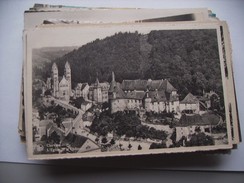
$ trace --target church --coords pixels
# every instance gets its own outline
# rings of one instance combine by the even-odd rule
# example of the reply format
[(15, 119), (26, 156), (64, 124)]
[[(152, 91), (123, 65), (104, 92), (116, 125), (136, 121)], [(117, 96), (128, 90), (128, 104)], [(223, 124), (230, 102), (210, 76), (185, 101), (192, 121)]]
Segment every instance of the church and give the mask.
[(70, 96), (72, 95), (71, 84), (71, 71), (70, 64), (67, 62), (66, 62), (64, 70), (64, 74), (60, 79), (58, 72), (58, 68), (56, 63), (53, 63), (51, 71), (51, 86), (52, 92), (51, 92), (53, 97), (60, 99), (64, 101), (69, 102)]

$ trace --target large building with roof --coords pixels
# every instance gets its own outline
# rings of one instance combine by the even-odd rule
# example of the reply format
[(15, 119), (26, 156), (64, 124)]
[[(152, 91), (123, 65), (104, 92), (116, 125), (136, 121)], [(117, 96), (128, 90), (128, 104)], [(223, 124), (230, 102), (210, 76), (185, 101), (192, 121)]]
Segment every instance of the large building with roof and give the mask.
[(152, 79), (144, 80), (123, 80), (122, 83), (116, 82), (114, 73), (112, 73), (112, 79), (109, 90), (109, 97), (111, 108), (111, 113), (114, 113), (118, 111), (131, 110), (144, 110), (147, 112), (155, 112), (157, 113), (165, 111), (168, 112), (175, 112), (179, 111), (179, 99), (177, 91), (167, 79), (157, 80), (150, 80)]
[(106, 82), (100, 83), (98, 79), (98, 77), (95, 82), (90, 85), (89, 90), (88, 99), (97, 103), (103, 103), (108, 102), (108, 91), (110, 86), (108, 82)]
[[(212, 132), (211, 131), (212, 127), (214, 127), (223, 123), (223, 121), (221, 117), (213, 113), (207, 113), (202, 115), (198, 114), (193, 114), (191, 115), (187, 114), (183, 114), (178, 122), (175, 127), (176, 133), (176, 141), (179, 141), (183, 136), (186, 137), (187, 140), (189, 140), (191, 136), (192, 135), (197, 132), (197, 128), (199, 131), (199, 132), (203, 132), (209, 135), (211, 135)], [(208, 119), (211, 118), (211, 120)]]
[(63, 77), (59, 77), (58, 71), (58, 67), (57, 67), (56, 63), (53, 63), (52, 68), (51, 81), (49, 78), (47, 82), (49, 86), (50, 80), (51, 82), (51, 92), (54, 97), (57, 98), (61, 99), (61, 100), (69, 102), (70, 97), (72, 93), (71, 88), (71, 70), (70, 65), (67, 61), (65, 65), (64, 73)]

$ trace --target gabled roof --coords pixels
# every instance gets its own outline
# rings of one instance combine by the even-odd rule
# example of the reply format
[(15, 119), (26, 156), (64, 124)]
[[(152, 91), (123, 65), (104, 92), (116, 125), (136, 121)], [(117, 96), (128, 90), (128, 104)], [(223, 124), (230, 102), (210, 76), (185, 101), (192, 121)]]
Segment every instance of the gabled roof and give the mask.
[(216, 125), (220, 123), (222, 121), (220, 117), (214, 114), (208, 113), (204, 114), (202, 116), (198, 114), (191, 115), (183, 114), (180, 119), (176, 126), (180, 127), (195, 126), (199, 126), (212, 125)]
[(67, 129), (70, 129), (72, 126), (72, 122), (70, 121), (64, 121), (62, 122), (63, 126)]
[(96, 87), (98, 88), (102, 88), (102, 90), (105, 89), (103, 90), (108, 90), (106, 89), (110, 87), (108, 86), (110, 86), (108, 82), (106, 82), (100, 83), (98, 79), (96, 79), (96, 82), (91, 84), (90, 86), (90, 90), (94, 90), (92, 89)]
[(70, 65), (68, 61), (65, 63), (65, 69), (70, 69)]
[(116, 91), (116, 98), (125, 98), (125, 94), (121, 88), (120, 84), (118, 83), (117, 82)]
[(89, 86), (88, 83), (78, 83), (76, 87), (76, 89), (81, 90), (81, 91), (87, 86)]
[(129, 91), (136, 90), (141, 90), (146, 91), (147, 89), (148, 80), (142, 80), (138, 79), (136, 80), (123, 80), (121, 86), (122, 89), (127, 91), (131, 90)]
[(177, 91), (167, 79), (163, 80), (163, 81), (160, 86), (159, 89), (160, 90), (164, 90), (168, 93), (171, 93), (173, 91)]
[(87, 139), (86, 137), (79, 135), (71, 133), (69, 133), (65, 138), (63, 141), (64, 145), (66, 143), (70, 144), (72, 147), (78, 148), (82, 147), (82, 146), (85, 142)]
[(42, 126), (46, 126), (51, 123), (52, 123), (52, 120), (41, 120), (39, 123), (40, 128)]
[(176, 124), (176, 126), (180, 126), (183, 127), (196, 125), (196, 126), (200, 125), (204, 123), (201, 116), (199, 114), (191, 115), (182, 114), (181, 118), (180, 119), (178, 124)]
[(199, 102), (199, 99), (198, 101), (197, 97), (190, 93), (188, 93), (188, 95), (179, 103), (186, 104), (195, 104)]
[(68, 84), (68, 82), (64, 76), (63, 77), (61, 81), (60, 81), (59, 85), (64, 85)]
[(111, 82), (110, 89), (109, 87), (109, 92), (113, 93), (114, 91), (116, 94), (116, 98), (118, 99), (122, 99), (126, 98), (126, 96), (124, 92), (121, 88), (121, 87), (120, 83), (115, 82)]
[(177, 91), (171, 84), (167, 79), (163, 80), (152, 80), (150, 79), (146, 80), (142, 80), (138, 79), (136, 80), (123, 80), (122, 84), (121, 85), (122, 89), (125, 91), (139, 90), (144, 91), (148, 90), (150, 91), (159, 90), (163, 90), (169, 93), (171, 93), (173, 91)]
[(160, 85), (162, 85), (163, 81), (164, 80), (148, 80), (147, 85), (148, 89), (151, 90), (157, 90), (155, 89), (159, 90), (160, 89)]
[(204, 101), (202, 102), (206, 101), (209, 101), (210, 99), (204, 96), (196, 96), (199, 101)]
[(80, 108), (81, 105), (86, 105), (92, 102), (87, 101), (82, 97), (80, 97), (74, 100), (76, 101), (74, 103), (77, 108)]
[(78, 151), (78, 153), (90, 151), (95, 151), (93, 150), (99, 149), (98, 145), (93, 142), (93, 141), (89, 139), (88, 138), (80, 148)]
[(52, 66), (52, 70), (58, 70), (57, 64), (54, 62)]

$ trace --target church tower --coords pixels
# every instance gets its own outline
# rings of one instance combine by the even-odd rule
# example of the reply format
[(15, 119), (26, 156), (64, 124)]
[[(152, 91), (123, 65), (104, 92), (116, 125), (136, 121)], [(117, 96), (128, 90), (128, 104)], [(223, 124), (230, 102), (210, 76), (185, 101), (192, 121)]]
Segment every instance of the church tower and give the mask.
[(64, 73), (65, 77), (69, 84), (69, 93), (68, 93), (70, 97), (71, 95), (71, 88), (72, 90), (71, 83), (71, 70), (69, 62), (67, 61), (65, 65), (65, 69)]
[(152, 110), (152, 103), (151, 102), (152, 100), (149, 96), (149, 92), (148, 88), (146, 92), (145, 105), (145, 109), (148, 113), (149, 112)]
[(112, 99), (116, 99), (116, 94), (117, 84), (115, 80), (115, 75), (113, 71), (112, 73), (112, 80), (110, 84), (109, 94), (109, 98)]
[(52, 95), (55, 97), (58, 97), (59, 88), (58, 73), (58, 68), (56, 64), (57, 63), (53, 63), (52, 68), (52, 77), (53, 83), (52, 87), (53, 91)]

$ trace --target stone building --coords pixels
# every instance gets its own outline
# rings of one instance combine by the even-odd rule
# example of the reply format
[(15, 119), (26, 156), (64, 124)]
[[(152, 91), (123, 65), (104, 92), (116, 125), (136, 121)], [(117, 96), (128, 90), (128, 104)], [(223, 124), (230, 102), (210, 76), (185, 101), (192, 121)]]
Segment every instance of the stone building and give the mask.
[(108, 102), (108, 96), (109, 84), (108, 82), (100, 83), (98, 79), (98, 77), (95, 82), (90, 85), (89, 90), (88, 99), (94, 102), (99, 103), (103, 103)]
[(179, 111), (179, 98), (176, 90), (167, 79), (157, 80), (150, 80), (152, 79), (144, 80), (123, 80), (121, 84), (116, 82), (114, 73), (112, 73), (112, 80), (110, 84), (109, 92), (109, 96), (111, 108), (111, 113), (114, 113), (118, 111), (131, 110), (145, 110), (148, 112), (154, 112), (159, 113), (164, 111), (168, 112), (172, 112)]
[[(64, 72), (64, 74), (62, 78), (60, 78), (58, 72), (58, 68), (56, 64), (57, 63), (53, 63), (52, 68), (51, 81), (51, 92), (53, 97), (63, 100), (67, 102), (69, 101), (70, 97), (72, 94), (71, 87), (72, 89), (71, 82), (71, 71), (70, 64), (67, 62), (66, 61)], [(50, 79), (48, 79), (47, 82), (47, 86), (49, 86), (50, 88)]]

